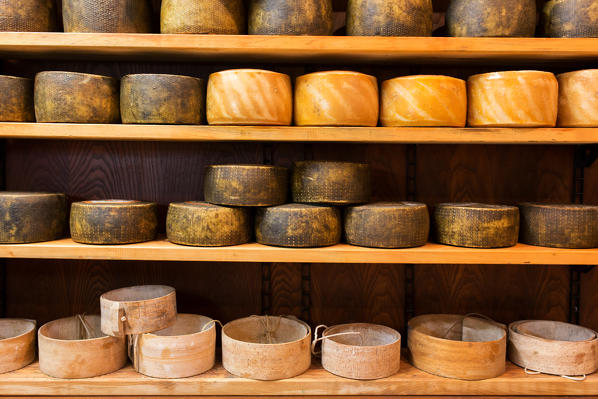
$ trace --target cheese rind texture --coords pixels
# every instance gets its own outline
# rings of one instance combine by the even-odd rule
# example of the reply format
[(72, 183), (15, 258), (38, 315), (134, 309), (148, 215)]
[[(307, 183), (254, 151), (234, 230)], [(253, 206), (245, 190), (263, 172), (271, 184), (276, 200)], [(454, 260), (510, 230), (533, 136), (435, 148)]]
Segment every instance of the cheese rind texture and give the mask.
[(101, 33), (152, 33), (152, 18), (150, 10), (150, 6), (147, 0), (62, 0), (62, 11), (64, 27), (64, 32)]
[(0, 2), (0, 31), (21, 32), (52, 32), (57, 30), (56, 8), (54, 0), (19, 0), (17, 1), (5, 0)]
[(346, 29), (349, 36), (431, 36), (433, 25), (433, 8), (431, 0), (403, 0), (399, 1), (379, 0), (349, 0), (347, 7)]
[(291, 1), (285, 0), (250, 0), (248, 16), (248, 33), (254, 35), (303, 35), (324, 36), (332, 34), (334, 25), (332, 0), (295, 0)]
[(598, 69), (592, 70), (584, 70), (564, 73), (557, 76), (559, 84), (559, 104), (557, 125), (563, 127), (598, 127)]
[(162, 0), (161, 5), (161, 34), (244, 34), (246, 31), (246, 26), (245, 9), (243, 0)]
[(0, 122), (34, 122), (35, 118), (33, 98), (33, 80), (24, 78), (9, 76), (0, 76)]
[(546, 36), (551, 37), (598, 37), (598, 0), (551, 0), (546, 3), (543, 11), (544, 29)]

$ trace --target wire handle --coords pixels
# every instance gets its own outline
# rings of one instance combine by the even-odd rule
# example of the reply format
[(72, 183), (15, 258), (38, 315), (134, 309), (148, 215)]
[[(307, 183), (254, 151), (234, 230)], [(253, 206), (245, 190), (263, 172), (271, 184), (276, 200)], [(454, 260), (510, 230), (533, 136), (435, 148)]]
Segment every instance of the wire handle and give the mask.
[(223, 328), (223, 324), (218, 320), (210, 320), (202, 327), (201, 332), (203, 332), (207, 330), (213, 326), (211, 325), (218, 324), (219, 324), (221, 328)]
[[(577, 376), (560, 375), (560, 377), (574, 381), (583, 381), (586, 379), (586, 375), (584, 374), (585, 375)], [(524, 370), (526, 374), (535, 375), (542, 374), (542, 372), (529, 369), (530, 368), (525, 367)]]
[(328, 327), (322, 324), (317, 326), (314, 330), (314, 339), (311, 345), (311, 351), (313, 355), (317, 356), (321, 355), (321, 350), (316, 352), (315, 348), (318, 342), (331, 338), (339, 336), (350, 335), (359, 335), (359, 336), (363, 342), (363, 337), (361, 336), (361, 332), (345, 332), (318, 337), (318, 329), (321, 328), (327, 329)]

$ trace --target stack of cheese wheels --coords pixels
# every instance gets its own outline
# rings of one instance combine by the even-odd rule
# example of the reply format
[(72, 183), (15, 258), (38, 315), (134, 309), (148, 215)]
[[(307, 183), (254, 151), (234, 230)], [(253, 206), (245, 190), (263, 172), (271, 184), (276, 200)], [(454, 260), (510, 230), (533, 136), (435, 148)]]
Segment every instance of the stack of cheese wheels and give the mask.
[(0, 122), (34, 122), (35, 118), (33, 98), (33, 81), (30, 79), (11, 76), (0, 76)]
[(515, 206), (508, 206), (473, 203), (443, 203), (436, 205), (433, 215), (433, 220), (436, 241), (442, 244), (464, 247), (479, 248), (497, 248), (513, 246), (517, 243), (519, 234), (519, 209)]
[(249, 14), (248, 19), (248, 33), (255, 35), (331, 35), (333, 31), (333, 13), (332, 0), (303, 0), (299, 1), (277, 0), (250, 0)]
[(558, 103), (558, 82), (553, 73), (538, 71), (508, 71), (482, 74), (471, 76), (468, 80), (468, 124), (473, 127), (552, 127), (556, 126)]
[(564, 73), (557, 76), (559, 85), (558, 126), (565, 127), (598, 127), (598, 69), (591, 69)]
[(64, 32), (105, 33), (151, 33), (152, 29), (152, 21), (150, 7), (148, 0), (62, 0), (62, 11), (64, 27)]
[(410, 126), (427, 126), (464, 127), (466, 123), (467, 111), (467, 93), (466, 84), (463, 80), (445, 76), (416, 75), (400, 77), (382, 82), (380, 120), (382, 125), (391, 127)]
[(549, 37), (598, 37), (598, 15), (595, 11), (598, 6), (598, 0), (551, 0), (546, 3), (543, 11), (544, 17), (544, 24), (545, 34)]
[(202, 79), (186, 76), (158, 74), (136, 74), (124, 76), (121, 81), (120, 102), (122, 123), (175, 124), (198, 124), (202, 123), (205, 110), (204, 83)]
[(506, 326), (491, 321), (468, 316), (441, 314), (433, 314), (415, 317), (408, 322), (408, 346), (411, 357), (411, 363), (416, 367), (428, 373), (444, 377), (466, 380), (479, 380), (497, 377), (504, 373), (506, 360), (507, 337)]
[(55, 240), (63, 237), (66, 228), (67, 212), (67, 203), (65, 194), (53, 193), (5, 192), (0, 192), (0, 243), (28, 243)]
[(301, 76), (296, 79), (295, 92), (295, 107), (294, 114), (295, 124), (301, 126), (358, 126), (373, 127), (377, 125), (379, 113), (379, 97), (377, 81), (375, 77), (357, 72), (341, 71), (326, 71), (313, 73)]
[(46, 32), (57, 31), (55, 0), (21, 0), (17, 1), (5, 0), (0, 2), (0, 14), (3, 18), (0, 18), (0, 31), (27, 32)]
[(452, 0), (446, 14), (447, 33), (451, 36), (484, 37), (533, 37), (536, 29), (536, 0)]
[(377, 0), (348, 0), (346, 25), (347, 35), (354, 36), (432, 36), (433, 12), (432, 0), (413, 0), (399, 1)]
[(293, 318), (270, 316), (253, 316), (232, 321), (222, 328), (222, 359), (224, 368), (233, 375), (258, 380), (275, 380), (291, 378), (304, 373), (309, 367), (311, 363), (310, 343), (311, 339), (311, 329), (306, 323)]
[(156, 236), (157, 222), (157, 203), (127, 200), (94, 200), (73, 203), (71, 208), (70, 223), (71, 237), (76, 242), (87, 244), (127, 244), (153, 240)]
[(594, 206), (574, 204), (554, 204), (524, 203), (519, 205), (521, 216), (521, 225), (520, 242), (527, 244), (547, 247), (566, 248), (598, 248), (598, 206)]
[(161, 5), (161, 33), (166, 34), (244, 34), (246, 30), (245, 9), (243, 0), (162, 0)]
[(126, 352), (125, 337), (116, 337), (103, 335), (100, 330), (100, 317), (96, 315), (84, 315), (55, 320), (44, 325), (38, 330), (39, 360), (39, 367), (43, 373), (52, 377), (69, 379), (78, 378), (88, 378), (111, 373), (118, 370), (126, 364)]
[(35, 78), (34, 95), (35, 111), (37, 122), (91, 123), (120, 123), (119, 97), (119, 85), (116, 79), (106, 76), (70, 72), (48, 71), (38, 73)]
[(0, 373), (4, 373), (20, 369), (32, 363), (35, 358), (36, 321), (32, 320), (18, 319), (0, 319)]
[(210, 75), (207, 88), (206, 102), (208, 123), (212, 125), (290, 125), (292, 121), (293, 100), (290, 76), (283, 74), (264, 70), (248, 69), (238, 69), (218, 72)]
[(598, 335), (595, 331), (577, 325), (554, 321), (534, 320), (525, 320), (512, 323), (509, 327), (509, 359), (514, 363), (527, 369), (548, 374), (571, 376), (575, 376), (591, 374), (598, 370)]

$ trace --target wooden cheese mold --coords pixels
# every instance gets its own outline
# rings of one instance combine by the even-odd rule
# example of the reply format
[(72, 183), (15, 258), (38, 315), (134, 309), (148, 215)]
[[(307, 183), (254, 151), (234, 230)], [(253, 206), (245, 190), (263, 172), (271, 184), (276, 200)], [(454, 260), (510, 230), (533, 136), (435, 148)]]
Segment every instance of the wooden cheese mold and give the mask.
[(557, 125), (563, 127), (598, 127), (598, 98), (596, 94), (598, 91), (598, 69), (590, 69), (565, 73), (557, 75), (557, 79), (559, 83), (559, 95), (558, 116)]
[(152, 33), (152, 22), (150, 6), (147, 0), (62, 0), (62, 11), (64, 30), (66, 32), (101, 33)]
[(248, 33), (255, 35), (301, 35), (322, 36), (331, 35), (333, 32), (333, 11), (332, 0), (303, 0), (299, 1), (277, 0), (250, 0), (248, 14)]
[(55, 0), (21, 0), (17, 1), (4, 1), (0, 2), (0, 14), (2, 17), (0, 20), (0, 31), (23, 32), (52, 32), (57, 30), (56, 9)]
[(28, 365), (33, 362), (35, 358), (36, 336), (36, 321), (32, 320), (3, 318), (0, 322), (0, 373), (4, 373), (20, 369)]
[(0, 122), (35, 122), (35, 117), (33, 95), (33, 80), (26, 78), (11, 76), (0, 76)]
[(399, 1), (377, 0), (349, 0), (347, 6), (346, 29), (348, 36), (431, 36), (433, 25), (433, 6), (431, 0), (415, 0)]
[(598, 16), (595, 11), (597, 3), (596, 0), (551, 0), (545, 3), (543, 11), (544, 29), (546, 37), (560, 37), (564, 38), (585, 37), (598, 37)]
[(161, 5), (161, 33), (166, 34), (223, 34), (240, 35), (246, 33), (246, 12), (243, 0), (162, 0)]

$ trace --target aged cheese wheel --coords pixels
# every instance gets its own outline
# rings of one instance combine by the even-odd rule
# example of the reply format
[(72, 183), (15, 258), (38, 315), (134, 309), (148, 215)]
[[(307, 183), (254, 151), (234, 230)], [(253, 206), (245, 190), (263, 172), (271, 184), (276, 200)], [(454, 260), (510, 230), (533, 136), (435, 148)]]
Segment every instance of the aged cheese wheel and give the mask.
[(73, 241), (88, 244), (125, 244), (149, 241), (155, 238), (157, 225), (157, 203), (123, 200), (95, 200), (91, 201), (76, 202), (72, 204), (70, 218), (70, 228)]
[(519, 211), (517, 207), (511, 206), (492, 205), (473, 203), (444, 203), (436, 205), (433, 217), (436, 241), (442, 244), (464, 247), (479, 248), (497, 248), (513, 246), (517, 243), (519, 231)]
[(37, 122), (91, 123), (120, 123), (119, 96), (119, 85), (116, 79), (105, 76), (71, 72), (48, 71), (38, 73), (35, 78), (34, 95), (35, 111)]
[(558, 104), (558, 83), (556, 78), (552, 73), (537, 71), (508, 71), (475, 75), (468, 78), (468, 124), (473, 127), (554, 127), (556, 124)]
[(598, 69), (591, 69), (564, 73), (557, 76), (559, 84), (558, 126), (567, 127), (598, 127)]
[(347, 7), (346, 29), (349, 36), (431, 36), (433, 25), (432, 19), (433, 15), (432, 0), (349, 0)]
[(357, 72), (341, 71), (326, 71), (313, 73), (301, 76), (296, 79), (295, 92), (295, 106), (294, 117), (296, 125), (305, 126), (368, 126), (373, 127), (377, 125), (379, 113), (379, 97), (377, 81), (375, 77)]
[(205, 84), (202, 79), (187, 76), (156, 74), (136, 74), (124, 76), (121, 81), (120, 99), (121, 117), (123, 123), (176, 124), (200, 124), (203, 120), (205, 101), (203, 89)]
[(246, 14), (243, 0), (162, 0), (161, 5), (161, 33), (166, 34), (231, 34), (235, 35), (244, 34), (246, 30)]
[(292, 121), (293, 98), (290, 77), (287, 75), (269, 71), (252, 69), (236, 69), (223, 71), (211, 74), (208, 81), (206, 101), (207, 105), (207, 120), (210, 125), (290, 125)]
[(369, 201), (371, 193), (371, 185), (370, 170), (368, 164), (347, 162), (319, 161), (301, 161), (295, 162), (292, 177), (292, 193), (293, 201), (299, 203), (317, 203), (337, 205), (365, 203)]
[(466, 123), (467, 111), (467, 91), (465, 81), (447, 76), (416, 75), (395, 78), (383, 82), (381, 92), (381, 104), (380, 119), (383, 126), (395, 127), (406, 126), (427, 126), (464, 127)]
[(11, 76), (0, 76), (0, 122), (35, 122), (33, 98), (33, 81), (30, 79)]
[(333, 31), (333, 13), (332, 0), (303, 0), (299, 1), (277, 0), (250, 0), (248, 23), (248, 33), (255, 35), (308, 35), (321, 36), (331, 35)]
[(204, 197), (207, 202), (219, 205), (234, 206), (270, 206), (283, 204), (287, 201), (288, 181), (288, 170), (283, 167), (264, 165), (212, 165), (207, 167), (204, 180)]
[(249, 241), (252, 235), (251, 214), (249, 208), (234, 208), (215, 205), (203, 202), (186, 202), (182, 203), (171, 203), (168, 210), (166, 225), (167, 238), (173, 243), (194, 246), (227, 246), (243, 244)]
[(152, 33), (152, 19), (148, 0), (62, 0), (62, 9), (64, 30), (66, 32), (107, 33)]
[(320, 247), (338, 244), (341, 238), (341, 220), (340, 211), (333, 207), (298, 204), (292, 203), (278, 206), (257, 209), (255, 226), (257, 242), (262, 244), (285, 247)]
[(527, 244), (547, 247), (568, 248), (598, 248), (598, 206), (571, 204), (552, 204), (524, 203), (519, 205), (521, 217), (521, 225), (520, 242)]
[(57, 30), (57, 24), (55, 0), (21, 0), (17, 1), (11, 0), (0, 0), (0, 31), (31, 32), (49, 32)]
[(447, 10), (446, 17), (446, 23), (449, 36), (484, 37), (534, 37), (537, 19), (536, 14), (536, 0), (452, 0)]
[(0, 192), (0, 243), (28, 243), (55, 240), (63, 237), (65, 233), (67, 216), (67, 203), (65, 194), (50, 193), (5, 192)]
[(550, 0), (545, 5), (543, 12), (545, 34), (549, 37), (598, 37), (598, 0)]
[(349, 244), (368, 247), (385, 248), (402, 248), (422, 246), (427, 242), (429, 231), (429, 216), (426, 204), (411, 202), (381, 202), (346, 208), (344, 217), (345, 237)]
[(33, 362), (35, 358), (36, 326), (36, 321), (32, 320), (2, 318), (0, 321), (0, 373), (4, 373), (20, 369), (28, 365)]

